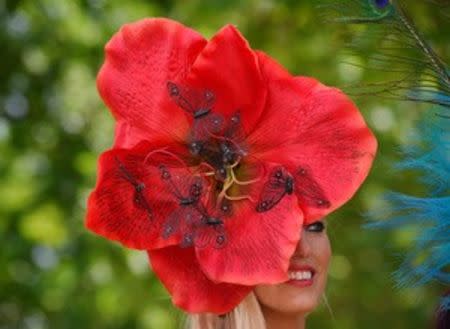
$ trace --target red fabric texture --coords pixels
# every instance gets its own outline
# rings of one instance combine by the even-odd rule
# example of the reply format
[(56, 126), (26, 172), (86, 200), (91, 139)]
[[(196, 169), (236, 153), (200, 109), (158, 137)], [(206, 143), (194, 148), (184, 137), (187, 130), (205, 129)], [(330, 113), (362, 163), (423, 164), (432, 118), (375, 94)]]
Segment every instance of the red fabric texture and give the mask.
[(243, 125), (244, 131), (248, 131), (252, 129), (257, 121), (260, 117), (265, 102), (266, 90), (261, 74), (257, 55), (252, 51), (247, 42), (233, 26), (227, 25), (218, 32), (208, 43), (195, 61), (187, 78), (187, 82), (194, 87), (206, 87), (216, 92), (216, 100), (215, 110), (225, 116), (229, 116), (237, 110), (240, 110), (243, 116)]
[(145, 142), (129, 150), (116, 148), (102, 154), (99, 160), (99, 169), (96, 189), (90, 195), (88, 201), (86, 226), (91, 230), (109, 239), (118, 241), (127, 247), (137, 249), (154, 249), (178, 243), (174, 236), (170, 239), (163, 239), (160, 234), (163, 221), (176, 207), (176, 203), (172, 201), (169, 195), (163, 193), (162, 183), (155, 176), (156, 172), (155, 168), (144, 165), (144, 161), (151, 145)]
[(279, 64), (261, 51), (254, 51), (235, 27), (227, 25), (208, 41), (196, 32), (172, 20), (156, 18), (125, 25), (107, 44), (105, 61), (99, 73), (97, 82), (100, 95), (116, 119), (114, 147), (100, 156), (97, 183), (89, 198), (86, 225), (90, 230), (130, 248), (147, 250), (152, 267), (171, 295), (174, 304), (189, 312), (211, 312), (221, 314), (230, 311), (258, 284), (275, 284), (286, 281), (289, 261), (301, 237), (302, 226), (321, 218), (342, 205), (352, 197), (367, 176), (376, 152), (377, 143), (358, 110), (349, 98), (337, 89), (325, 86), (313, 78), (293, 77)]
[(273, 159), (289, 168), (303, 167), (308, 169), (314, 179), (322, 188), (325, 196), (331, 204), (328, 208), (312, 207), (299, 195), (299, 204), (305, 216), (305, 224), (309, 224), (341, 206), (352, 197), (368, 174), (377, 149), (377, 143), (375, 137), (367, 127), (361, 114), (351, 100), (338, 89), (325, 86), (315, 79), (302, 77), (283, 79), (275, 79), (269, 82), (269, 94), (262, 120), (254, 132), (248, 136), (248, 141), (254, 151), (254, 156), (264, 161), (272, 161)]
[(255, 212), (254, 207), (249, 203), (242, 203), (240, 207), (235, 210), (235, 215), (225, 223), (228, 234), (228, 245), (222, 249), (208, 248), (196, 248), (198, 260), (203, 271), (208, 277), (215, 281), (249, 285), (278, 283), (288, 280), (287, 271), (290, 259), (298, 243), (303, 222), (303, 215), (295, 199), (291, 196), (287, 196), (277, 205), (276, 210), (261, 213)]
[(148, 253), (152, 268), (161, 280), (163, 284), (172, 296), (172, 300), (175, 305), (183, 309), (193, 313), (211, 312), (218, 314), (222, 314), (226, 313), (240, 303), (253, 288), (252, 286), (238, 285), (227, 283), (215, 283), (208, 278), (200, 268), (195, 252), (192, 248), (181, 248), (173, 246), (171, 247), (155, 250), (149, 250)]
[[(98, 89), (102, 98), (117, 120), (124, 120), (134, 127), (142, 129), (145, 133), (145, 138), (150, 141), (156, 137), (160, 139), (165, 136), (169, 141), (175, 136), (183, 137), (183, 132), (189, 128), (185, 115), (167, 102), (166, 91), (166, 81), (185, 77), (190, 69), (192, 64), (206, 44), (206, 40), (196, 32), (168, 19), (158, 18), (156, 19), (146, 19), (123, 26), (120, 30), (107, 44), (105, 48), (105, 61), (98, 75), (97, 82)], [(162, 107), (166, 111), (159, 111)]]

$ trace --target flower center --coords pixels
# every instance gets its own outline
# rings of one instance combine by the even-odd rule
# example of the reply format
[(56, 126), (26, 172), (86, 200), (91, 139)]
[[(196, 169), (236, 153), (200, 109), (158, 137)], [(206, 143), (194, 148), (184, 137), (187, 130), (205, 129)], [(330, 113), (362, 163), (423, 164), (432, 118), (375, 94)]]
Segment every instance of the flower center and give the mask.
[[(217, 201), (217, 205), (223, 205), (225, 199), (231, 201), (235, 201), (247, 199), (251, 199), (250, 195), (231, 195), (229, 192), (233, 186), (241, 186), (248, 185), (255, 182), (260, 179), (255, 179), (244, 181), (239, 180), (237, 177), (241, 162), (247, 154), (244, 147), (236, 142), (235, 138), (230, 134), (225, 133), (221, 135), (210, 134), (209, 138), (202, 140), (194, 140), (190, 145), (191, 154), (198, 159), (199, 167), (203, 166), (208, 169), (202, 175), (215, 178), (215, 183), (218, 188)], [(240, 121), (234, 115), (230, 120), (230, 124), (240, 124)]]
[[(240, 166), (242, 159), (248, 154), (245, 145), (245, 135), (241, 123), (240, 111), (236, 110), (227, 121), (222, 115), (213, 112), (213, 107), (215, 103), (215, 94), (208, 90), (200, 90), (178, 85), (169, 81), (167, 84), (167, 89), (170, 97), (179, 107), (192, 116), (192, 123), (188, 138), (188, 146), (190, 153), (199, 165), (199, 168), (206, 167), (205, 171), (200, 174), (214, 178), (217, 192), (217, 205), (222, 207), (224, 200), (234, 201), (248, 199), (252, 198), (248, 195), (231, 195), (230, 190), (233, 186), (240, 186), (252, 184), (260, 179), (254, 179), (246, 181), (239, 181), (236, 174)], [(228, 203), (225, 208), (229, 207)]]

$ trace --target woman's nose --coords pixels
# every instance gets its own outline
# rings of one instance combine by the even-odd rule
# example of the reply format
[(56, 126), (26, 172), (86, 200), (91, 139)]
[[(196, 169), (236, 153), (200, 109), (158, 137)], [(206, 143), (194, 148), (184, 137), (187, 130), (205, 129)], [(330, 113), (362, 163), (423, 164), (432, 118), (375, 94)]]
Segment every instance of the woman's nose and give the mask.
[(311, 246), (306, 235), (304, 234), (301, 238), (297, 245), (297, 247), (295, 253), (296, 255), (302, 257), (308, 257), (311, 251)]

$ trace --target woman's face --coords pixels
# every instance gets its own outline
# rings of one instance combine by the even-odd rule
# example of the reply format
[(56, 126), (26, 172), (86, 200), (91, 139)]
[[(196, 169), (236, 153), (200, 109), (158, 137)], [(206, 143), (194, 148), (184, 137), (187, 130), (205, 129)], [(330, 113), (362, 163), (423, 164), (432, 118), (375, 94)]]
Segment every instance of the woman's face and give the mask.
[(318, 221), (304, 227), (302, 236), (290, 261), (289, 274), (290, 279), (286, 282), (275, 285), (260, 285), (255, 288), (255, 293), (263, 309), (274, 312), (306, 314), (314, 310), (320, 302), (320, 299), (324, 291), (326, 285), (327, 275), (331, 254), (331, 249), (329, 240), (325, 229), (325, 225), (323, 221)]

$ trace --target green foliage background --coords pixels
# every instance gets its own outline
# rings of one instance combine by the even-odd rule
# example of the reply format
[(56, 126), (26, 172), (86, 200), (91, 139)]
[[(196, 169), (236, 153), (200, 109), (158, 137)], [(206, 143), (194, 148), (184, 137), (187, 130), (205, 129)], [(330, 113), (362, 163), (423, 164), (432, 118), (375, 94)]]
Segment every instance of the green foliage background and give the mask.
[[(343, 50), (342, 27), (323, 24), (315, 1), (297, 0), (200, 1), (38, 0), (8, 1), (0, 0), (0, 301), (0, 329), (141, 328), (180, 328), (184, 316), (172, 306), (169, 297), (147, 264), (146, 253), (126, 250), (114, 243), (93, 235), (84, 228), (85, 200), (95, 181), (97, 156), (112, 144), (114, 121), (96, 92), (95, 76), (103, 60), (103, 46), (122, 24), (144, 17), (163, 16), (174, 18), (210, 37), (225, 23), (236, 24), (254, 48), (264, 50), (295, 74), (317, 77), (325, 83), (338, 86), (363, 79), (366, 72), (344, 64), (347, 55)], [(362, 213), (379, 205), (378, 196), (389, 188), (402, 191), (421, 192), (410, 177), (400, 176), (391, 170), (390, 162), (398, 158), (397, 145), (408, 141), (414, 122), (422, 111), (415, 106), (371, 98), (356, 100), (368, 122), (379, 138), (380, 152), (370, 177), (355, 198), (329, 219), (329, 233), (333, 244), (334, 254), (327, 293), (330, 310), (323, 305), (309, 317), (308, 328), (377, 329), (382, 325), (387, 328), (425, 328), (431, 321), (440, 286), (399, 292), (389, 276), (399, 262), (396, 254), (407, 250), (411, 235), (407, 232), (384, 233), (361, 230)], [(421, 1), (410, 2), (410, 12), (445, 59), (450, 53), (448, 9)]]

